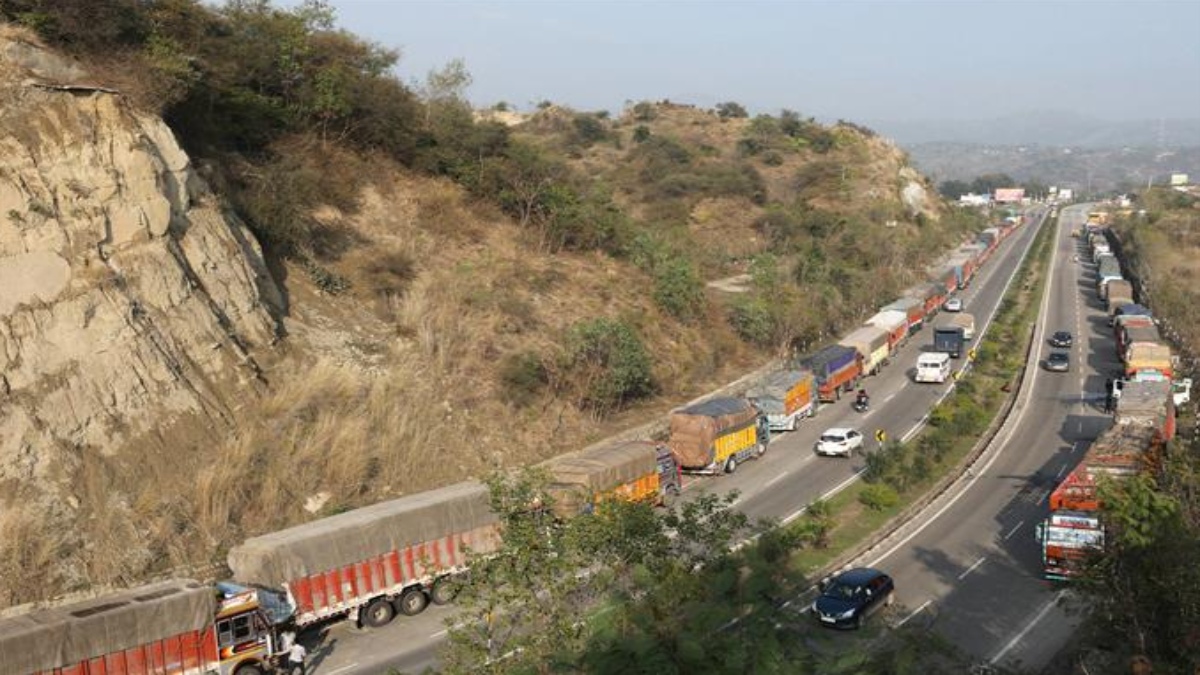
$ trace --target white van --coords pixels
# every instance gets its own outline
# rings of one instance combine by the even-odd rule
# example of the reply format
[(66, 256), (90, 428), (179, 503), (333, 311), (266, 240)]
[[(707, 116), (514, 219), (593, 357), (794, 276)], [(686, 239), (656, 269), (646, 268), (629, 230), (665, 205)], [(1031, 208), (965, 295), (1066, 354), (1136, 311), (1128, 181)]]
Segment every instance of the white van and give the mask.
[(951, 356), (947, 353), (942, 352), (938, 353), (923, 353), (918, 358), (915, 378), (915, 382), (943, 383), (950, 377), (951, 369)]

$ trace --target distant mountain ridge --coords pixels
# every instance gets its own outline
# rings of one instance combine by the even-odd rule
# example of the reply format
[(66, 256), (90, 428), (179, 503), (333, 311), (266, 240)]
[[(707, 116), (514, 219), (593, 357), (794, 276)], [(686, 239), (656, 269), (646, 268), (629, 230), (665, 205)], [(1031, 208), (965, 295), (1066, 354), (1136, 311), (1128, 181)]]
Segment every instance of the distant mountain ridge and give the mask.
[(1150, 147), (1173, 148), (1200, 146), (1200, 118), (1137, 120), (1114, 121), (1066, 111), (1040, 111), (976, 120), (866, 120), (867, 125), (902, 145), (938, 142), (954, 142), (993, 145), (1023, 145), (1030, 144), (1097, 148), (1104, 147)]

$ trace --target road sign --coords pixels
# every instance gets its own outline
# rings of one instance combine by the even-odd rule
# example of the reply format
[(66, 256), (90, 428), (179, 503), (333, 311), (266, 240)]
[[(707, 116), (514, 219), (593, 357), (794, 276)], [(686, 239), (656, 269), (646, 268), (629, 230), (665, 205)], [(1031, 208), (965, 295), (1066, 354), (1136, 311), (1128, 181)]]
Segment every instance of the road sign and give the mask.
[(875, 439), (880, 443), (884, 443), (887, 438), (886, 432), (882, 429), (877, 429), (875, 433)]
[(977, 352), (975, 348), (971, 348), (968, 352), (968, 359), (972, 361), (976, 359), (977, 355)]

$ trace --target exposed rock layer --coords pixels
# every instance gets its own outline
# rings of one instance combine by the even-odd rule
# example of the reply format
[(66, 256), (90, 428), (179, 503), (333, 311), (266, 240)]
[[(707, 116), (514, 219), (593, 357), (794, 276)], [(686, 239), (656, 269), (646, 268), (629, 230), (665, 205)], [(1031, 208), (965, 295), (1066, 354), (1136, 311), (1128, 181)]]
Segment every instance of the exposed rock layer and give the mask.
[(0, 35), (0, 483), (31, 485), (65, 474), (54, 469), (79, 452), (118, 453), (129, 444), (146, 442), (171, 448), (174, 426), (220, 430), (230, 422), (245, 388), (258, 386), (257, 351), (274, 342), (279, 295), (252, 236), (209, 191), (163, 121), (135, 113), (117, 93), (90, 86), (79, 67), (19, 38)]

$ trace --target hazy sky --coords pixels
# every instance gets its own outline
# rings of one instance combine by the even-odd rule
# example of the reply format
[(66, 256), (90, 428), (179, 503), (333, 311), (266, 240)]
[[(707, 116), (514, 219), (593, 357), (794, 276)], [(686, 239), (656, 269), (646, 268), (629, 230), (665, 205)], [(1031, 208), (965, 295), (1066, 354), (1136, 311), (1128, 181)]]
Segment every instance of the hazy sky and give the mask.
[[(730, 99), (757, 113), (789, 108), (822, 118), (860, 120), (981, 119), (1037, 110), (1064, 110), (1110, 119), (1200, 118), (1200, 0), (1093, 2), (878, 0), (784, 2), (683, 1), (442, 1), (330, 0), (342, 28), (401, 52), (399, 75), (412, 82), (455, 58), (462, 58), (475, 80), (467, 95), (479, 107), (502, 101), (525, 111), (544, 99), (583, 110), (620, 110), (627, 101), (666, 99), (705, 106)], [(293, 6), (300, 0), (277, 0), (276, 5)]]

